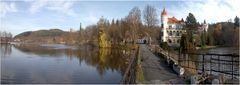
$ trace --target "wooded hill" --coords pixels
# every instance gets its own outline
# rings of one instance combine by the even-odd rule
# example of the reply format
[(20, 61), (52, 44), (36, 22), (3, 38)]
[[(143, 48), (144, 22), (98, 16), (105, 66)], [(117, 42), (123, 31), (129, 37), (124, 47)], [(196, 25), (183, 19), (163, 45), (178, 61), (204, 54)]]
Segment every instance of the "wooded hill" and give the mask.
[(30, 36), (39, 37), (43, 37), (50, 36), (54, 37), (55, 36), (59, 36), (63, 34), (65, 32), (59, 29), (51, 29), (49, 30), (45, 30), (31, 31), (24, 32), (19, 34), (15, 36), (15, 38), (26, 37)]
[(69, 38), (71, 33), (73, 34), (76, 32), (69, 32), (58, 29), (51, 29), (49, 30), (44, 30), (30, 31), (24, 32), (19, 34), (14, 37), (15, 40), (18, 41), (26, 43), (61, 43), (65, 44), (68, 43), (67, 40), (71, 39)]

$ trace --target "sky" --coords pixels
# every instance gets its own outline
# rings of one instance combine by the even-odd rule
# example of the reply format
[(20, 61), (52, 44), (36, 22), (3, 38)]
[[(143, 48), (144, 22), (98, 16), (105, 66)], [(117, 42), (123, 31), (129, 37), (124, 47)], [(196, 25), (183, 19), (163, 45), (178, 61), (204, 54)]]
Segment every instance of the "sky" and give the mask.
[(146, 5), (151, 5), (155, 7), (157, 11), (158, 18), (160, 21), (161, 12), (165, 6), (168, 16), (170, 17), (174, 16), (178, 19), (184, 18), (184, 21), (189, 13), (193, 13), (198, 22), (202, 23), (205, 19), (209, 23), (214, 23), (219, 22), (226, 21), (230, 19), (234, 20), (236, 16), (240, 17), (240, 0), (177, 0), (130, 0), (116, 0), (118, 1), (108, 0), (103, 1), (101, 0), (88, 1), (78, 0), (26, 0), (22, 1), (16, 0), (18, 1), (8, 0), (0, 0), (0, 31), (4, 31), (11, 32), (14, 36), (22, 32), (29, 31), (34, 31), (42, 29), (49, 29), (58, 28), (62, 30), (67, 31), (71, 28), (74, 30), (78, 30), (81, 22), (84, 29), (86, 26), (96, 24), (98, 20), (102, 17), (106, 18), (111, 21), (113, 19), (119, 19), (123, 18), (128, 15), (129, 11), (135, 6), (140, 7), (141, 13)]

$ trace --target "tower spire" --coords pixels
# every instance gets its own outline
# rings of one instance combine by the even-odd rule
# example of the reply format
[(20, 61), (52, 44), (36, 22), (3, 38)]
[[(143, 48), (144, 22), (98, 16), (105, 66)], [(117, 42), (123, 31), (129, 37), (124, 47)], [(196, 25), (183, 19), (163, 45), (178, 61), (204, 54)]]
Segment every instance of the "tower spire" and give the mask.
[(167, 13), (165, 7), (164, 8), (162, 12), (162, 15), (167, 15)]

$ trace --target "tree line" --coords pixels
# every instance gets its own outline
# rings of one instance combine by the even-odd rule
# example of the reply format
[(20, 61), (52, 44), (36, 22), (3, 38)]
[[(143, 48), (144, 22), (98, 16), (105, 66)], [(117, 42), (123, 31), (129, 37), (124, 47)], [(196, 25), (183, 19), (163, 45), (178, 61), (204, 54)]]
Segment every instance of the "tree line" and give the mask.
[[(157, 44), (159, 37), (160, 27), (158, 26), (159, 20), (157, 16), (157, 11), (155, 7), (150, 5), (146, 5), (142, 13), (141, 11), (138, 7), (133, 7), (130, 11), (128, 15), (123, 18), (119, 19), (117, 19), (107, 20), (106, 18), (102, 17), (101, 18), (97, 23), (97, 24), (87, 26), (84, 30), (80, 26), (79, 33), (79, 38), (80, 38), (78, 42), (81, 43), (87, 43), (99, 41), (98, 36), (99, 38), (99, 31), (101, 31), (105, 33), (106, 35), (105, 41), (106, 41), (110, 44), (117, 44), (132, 43), (136, 43), (138, 38), (146, 36), (150, 37), (154, 40), (152, 41)], [(142, 20), (142, 15), (143, 13), (143, 23)]]
[(4, 31), (0, 31), (0, 35), (1, 41), (0, 39), (1, 43), (7, 43), (11, 41), (13, 36), (10, 32)]
[[(80, 28), (79, 33), (79, 43), (86, 43), (93, 42), (97, 43), (99, 35), (99, 28), (101, 27), (104, 31), (105, 34), (106, 32), (105, 40), (107, 43), (114, 44), (135, 43), (136, 43), (136, 39), (141, 38), (139, 37), (144, 36), (151, 37), (153, 45), (154, 44), (159, 44), (164, 47), (164, 44), (160, 43), (160, 32), (161, 28), (159, 26), (159, 21), (155, 7), (150, 5), (147, 5), (141, 13), (141, 10), (137, 7), (133, 7), (128, 14), (128, 15), (123, 18), (119, 19), (115, 19), (109, 20), (103, 17), (99, 20), (97, 24), (87, 26), (85, 29)], [(183, 27), (187, 30), (186, 34), (183, 34), (181, 38), (180, 44), (180, 48), (185, 49), (193, 49), (197, 46), (202, 47), (206, 46), (219, 45), (230, 45), (239, 46), (238, 41), (239, 43), (239, 36), (237, 36), (239, 33), (239, 18), (236, 16), (234, 20), (234, 23), (229, 22), (226, 24), (227, 22), (223, 22), (219, 23), (209, 24), (209, 28), (207, 32), (200, 32), (200, 33), (197, 31), (200, 24), (192, 13), (189, 13), (189, 14), (185, 20), (185, 24)]]
[(12, 36), (13, 36), (11, 32), (4, 31), (0, 31), (0, 37), (5, 37), (12, 38)]
[[(136, 43), (138, 38), (149, 37), (151, 38), (151, 43), (154, 44), (160, 44), (160, 46), (168, 48), (168, 46), (165, 41), (165, 43), (160, 43), (160, 31), (161, 29), (159, 25), (158, 26), (159, 22), (157, 11), (155, 7), (150, 5), (146, 5), (142, 12), (138, 7), (133, 7), (125, 17), (119, 19), (115, 19), (109, 20), (103, 17), (102, 16), (96, 24), (89, 25), (85, 27), (85, 29), (82, 28), (80, 23), (80, 27), (78, 31), (74, 31), (70, 30), (69, 32), (60, 32), (57, 30), (52, 30), (55, 32), (61, 35), (48, 38), (54, 42), (64, 42), (67, 44), (89, 44), (94, 45), (99, 44), (99, 41), (104, 40), (105, 45), (106, 44), (113, 45), (120, 45), (128, 43), (132, 43), (132, 44)], [(189, 13), (189, 14), (185, 20), (185, 25), (182, 27), (187, 30), (186, 34), (183, 34), (180, 41), (180, 48), (183, 49), (192, 49), (196, 47), (197, 46), (203, 47), (209, 45), (230, 45), (239, 46), (238, 41), (239, 43), (239, 18), (236, 16), (234, 20), (234, 23), (230, 22), (223, 22), (211, 24), (209, 24), (209, 28), (207, 32), (203, 32), (199, 33), (197, 31), (200, 24), (192, 13)], [(12, 35), (6, 32), (0, 32), (1, 36), (12, 36)], [(104, 35), (105, 36), (100, 39), (99, 38), (101, 34), (100, 35), (101, 31)], [(39, 34), (46, 34), (46, 32), (42, 32)]]
[(198, 45), (198, 47), (211, 46), (239, 46), (239, 18), (236, 16), (233, 23), (231, 22), (221, 22), (210, 24), (209, 23), (209, 27), (207, 31), (203, 31), (199, 33), (197, 33), (197, 30), (200, 25), (197, 21), (192, 13), (189, 13), (189, 14), (186, 19), (184, 29), (186, 29), (187, 32), (181, 36), (180, 47), (181, 50), (184, 51), (193, 51)]

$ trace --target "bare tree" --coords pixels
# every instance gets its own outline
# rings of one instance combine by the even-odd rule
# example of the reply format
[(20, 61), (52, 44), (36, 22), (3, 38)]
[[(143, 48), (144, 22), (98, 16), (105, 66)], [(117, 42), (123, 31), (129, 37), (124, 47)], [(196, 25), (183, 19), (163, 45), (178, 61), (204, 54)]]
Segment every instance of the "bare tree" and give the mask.
[(3, 37), (7, 37), (7, 32), (5, 30), (3, 33)]
[(147, 28), (152, 28), (158, 24), (158, 22), (156, 10), (153, 6), (149, 5), (145, 6), (145, 7), (143, 11), (144, 17), (144, 21), (147, 26)]
[(8, 38), (12, 38), (12, 34), (9, 32), (8, 31), (7, 36)]
[(134, 7), (129, 13), (129, 15), (127, 17), (128, 22), (131, 29), (130, 31), (131, 33), (131, 38), (133, 42), (134, 43), (137, 37), (136, 35), (139, 28), (141, 24), (141, 12), (139, 8), (138, 7)]

